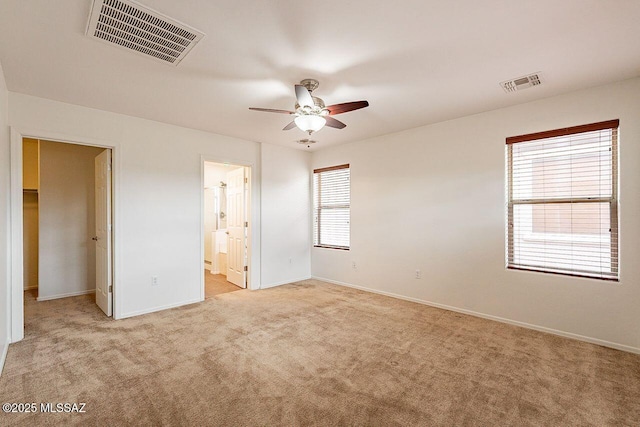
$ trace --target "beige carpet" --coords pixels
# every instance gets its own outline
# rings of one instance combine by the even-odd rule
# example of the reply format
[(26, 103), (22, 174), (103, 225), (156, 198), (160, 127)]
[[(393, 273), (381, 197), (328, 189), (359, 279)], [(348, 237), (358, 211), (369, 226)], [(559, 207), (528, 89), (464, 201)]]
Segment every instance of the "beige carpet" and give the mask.
[(211, 298), (211, 297), (225, 293), (237, 291), (243, 289), (227, 281), (225, 276), (221, 274), (212, 274), (207, 270), (204, 271), (205, 283), (205, 298)]
[(107, 320), (87, 296), (36, 303), (32, 297), (26, 301), (26, 339), (10, 346), (4, 373), (0, 379), (0, 394), (2, 402), (86, 402), (85, 414), (0, 414), (0, 425), (254, 425), (277, 426), (304, 425), (467, 425), (490, 426), (640, 425), (640, 356), (316, 281), (307, 281), (260, 291), (238, 291), (213, 297), (202, 303), (119, 321)]

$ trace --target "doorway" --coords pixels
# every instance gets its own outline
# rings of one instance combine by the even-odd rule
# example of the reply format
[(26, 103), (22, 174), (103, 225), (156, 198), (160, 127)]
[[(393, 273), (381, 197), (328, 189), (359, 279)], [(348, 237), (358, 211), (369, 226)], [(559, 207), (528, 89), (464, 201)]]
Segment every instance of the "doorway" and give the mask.
[(96, 303), (108, 317), (112, 314), (111, 296), (108, 287), (111, 283), (110, 261), (111, 255), (110, 219), (111, 199), (111, 149), (29, 138), (23, 138), (23, 239), (24, 289), (39, 301), (49, 300), (95, 293)]
[(12, 128), (11, 189), (12, 222), (11, 305), (11, 342), (16, 342), (24, 338), (24, 301), (29, 300), (36, 304), (40, 301), (83, 295), (94, 300), (107, 317), (113, 315), (113, 296), (112, 179), (112, 147), (90, 143), (74, 142), (21, 133)]
[(250, 182), (251, 169), (249, 166), (203, 161), (203, 237), (204, 271), (203, 286), (205, 298), (242, 289), (247, 288), (250, 253), (250, 236), (251, 224), (249, 212), (251, 195)]

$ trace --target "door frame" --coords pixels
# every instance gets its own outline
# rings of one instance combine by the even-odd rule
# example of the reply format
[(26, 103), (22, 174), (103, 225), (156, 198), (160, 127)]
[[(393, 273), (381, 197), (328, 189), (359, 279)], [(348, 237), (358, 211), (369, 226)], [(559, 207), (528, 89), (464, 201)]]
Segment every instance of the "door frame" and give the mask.
[(259, 262), (253, 259), (259, 246), (258, 235), (255, 230), (259, 229), (259, 213), (258, 204), (254, 202), (257, 193), (255, 188), (256, 184), (255, 165), (250, 162), (226, 159), (205, 155), (201, 155), (201, 159), (200, 164), (201, 168), (200, 191), (200, 213), (201, 217), (200, 226), (200, 258), (201, 296), (200, 294), (201, 302), (205, 300), (205, 275), (204, 230), (204, 178), (205, 162), (210, 163), (227, 164), (246, 168), (248, 180), (248, 193), (245, 201), (246, 205), (245, 209), (248, 223), (247, 232), (247, 261), (248, 269), (246, 277), (247, 289), (252, 290), (260, 289), (259, 276)]
[(120, 170), (119, 151), (113, 142), (95, 138), (80, 137), (47, 131), (11, 127), (10, 168), (10, 275), (9, 297), (10, 342), (14, 343), (24, 338), (23, 257), (23, 189), (23, 166), (22, 162), (23, 152), (23, 138), (30, 138), (79, 145), (110, 149), (112, 154), (112, 168), (111, 172), (112, 190), (112, 244), (113, 316), (114, 320), (120, 318), (121, 309), (116, 286), (119, 275), (119, 260), (120, 249), (118, 245), (117, 208), (119, 204), (118, 194), (120, 178)]

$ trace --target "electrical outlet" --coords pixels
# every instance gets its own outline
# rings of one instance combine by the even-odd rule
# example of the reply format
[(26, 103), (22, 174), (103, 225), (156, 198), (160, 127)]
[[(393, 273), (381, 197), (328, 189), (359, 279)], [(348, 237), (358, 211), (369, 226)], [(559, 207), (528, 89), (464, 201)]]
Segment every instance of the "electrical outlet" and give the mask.
[(158, 277), (156, 276), (152, 276), (151, 281), (152, 286), (157, 286), (159, 284), (158, 281)]
[(352, 263), (352, 267), (353, 269), (357, 269), (357, 265), (355, 261), (353, 262)]
[(421, 272), (419, 269), (415, 271), (415, 278), (417, 279), (421, 279)]

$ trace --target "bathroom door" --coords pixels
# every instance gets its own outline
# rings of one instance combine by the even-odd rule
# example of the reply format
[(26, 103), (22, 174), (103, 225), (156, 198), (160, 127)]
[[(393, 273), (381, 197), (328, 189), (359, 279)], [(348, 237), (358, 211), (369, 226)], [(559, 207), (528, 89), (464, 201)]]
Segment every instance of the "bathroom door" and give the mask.
[(244, 166), (243, 167), (227, 173), (227, 231), (228, 235), (227, 254), (227, 281), (246, 289), (246, 238), (245, 195), (246, 175)]

